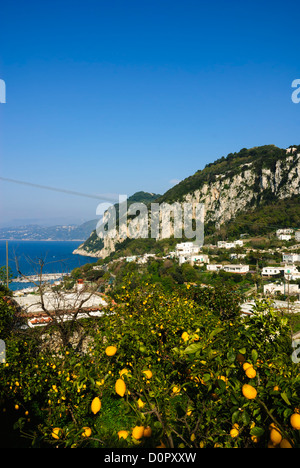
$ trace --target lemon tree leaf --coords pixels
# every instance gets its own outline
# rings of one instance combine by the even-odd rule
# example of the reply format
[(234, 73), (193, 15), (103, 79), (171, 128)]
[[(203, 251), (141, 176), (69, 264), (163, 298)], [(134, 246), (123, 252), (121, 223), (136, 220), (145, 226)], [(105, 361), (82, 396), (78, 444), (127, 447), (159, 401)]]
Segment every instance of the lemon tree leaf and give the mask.
[(256, 427), (254, 427), (250, 430), (250, 434), (255, 436), (257, 437), (261, 437), (264, 433), (265, 432), (263, 428), (255, 426)]
[(210, 334), (208, 338), (209, 340), (213, 338), (214, 336), (218, 334), (224, 330), (223, 328), (217, 328), (213, 330)]
[(194, 343), (190, 345), (182, 352), (185, 354), (193, 354), (200, 350), (202, 347), (202, 343)]
[(255, 363), (257, 361), (258, 357), (258, 353), (254, 348), (251, 353), (251, 355), (253, 363)]
[(281, 396), (286, 403), (290, 406), (291, 404), (286, 393), (287, 392), (283, 392), (282, 394), (281, 392)]

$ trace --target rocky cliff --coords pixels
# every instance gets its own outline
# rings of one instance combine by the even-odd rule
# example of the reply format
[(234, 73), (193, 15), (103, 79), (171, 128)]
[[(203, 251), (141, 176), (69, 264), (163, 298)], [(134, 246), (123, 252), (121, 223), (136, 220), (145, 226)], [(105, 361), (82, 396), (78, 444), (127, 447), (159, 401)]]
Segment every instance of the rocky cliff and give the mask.
[[(173, 214), (173, 220), (176, 215), (176, 210), (182, 210), (185, 203), (190, 203), (193, 209), (194, 216), (196, 207), (200, 202), (205, 208), (205, 224), (212, 224), (217, 228), (224, 223), (233, 219), (240, 213), (256, 209), (261, 206), (278, 200), (287, 199), (300, 195), (300, 145), (287, 150), (278, 148), (272, 145), (249, 149), (242, 149), (239, 153), (231, 154), (216, 161), (178, 184), (155, 201), (161, 206), (164, 204), (175, 207)], [(123, 241), (116, 229), (112, 237), (106, 236), (103, 241), (98, 238), (95, 232), (80, 248), (76, 253), (86, 253), (101, 257), (105, 257), (115, 250), (117, 244)], [(162, 239), (174, 234), (174, 224), (168, 225), (169, 218), (161, 213), (160, 218), (160, 229), (156, 239)], [(129, 218), (127, 222), (127, 235), (133, 237), (145, 221), (139, 216)], [(149, 237), (151, 217), (148, 216)]]

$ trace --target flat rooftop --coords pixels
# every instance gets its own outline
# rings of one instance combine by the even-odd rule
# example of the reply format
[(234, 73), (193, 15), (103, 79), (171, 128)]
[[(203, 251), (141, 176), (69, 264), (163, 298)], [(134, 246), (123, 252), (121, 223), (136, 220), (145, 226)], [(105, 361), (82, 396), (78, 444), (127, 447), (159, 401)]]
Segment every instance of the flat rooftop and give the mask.
[[(94, 309), (98, 310), (101, 309), (107, 305), (106, 301), (98, 295), (85, 292), (77, 293), (64, 293), (44, 292), (43, 298), (45, 309), (50, 312), (55, 310), (68, 311), (75, 310), (81, 305), (81, 309)], [(37, 294), (29, 294), (24, 296), (14, 296), (13, 299), (21, 308), (23, 312), (32, 313), (43, 313), (44, 311), (41, 304), (41, 297)]]

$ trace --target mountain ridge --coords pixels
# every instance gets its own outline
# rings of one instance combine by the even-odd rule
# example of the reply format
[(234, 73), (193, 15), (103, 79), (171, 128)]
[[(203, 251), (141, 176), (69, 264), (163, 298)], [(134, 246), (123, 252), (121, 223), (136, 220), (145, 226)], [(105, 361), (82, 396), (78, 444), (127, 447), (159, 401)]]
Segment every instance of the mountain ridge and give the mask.
[[(287, 200), (293, 199), (294, 203), (290, 212), (295, 211), (294, 222), (298, 222), (298, 198), (300, 194), (300, 145), (292, 146), (287, 149), (278, 148), (274, 145), (265, 145), (259, 147), (243, 148), (237, 153), (230, 153), (205, 166), (204, 170), (199, 170), (170, 189), (156, 200), (157, 203), (177, 204), (182, 207), (184, 203), (190, 203), (193, 208), (199, 203), (203, 203), (205, 207), (205, 226), (206, 234), (212, 234), (228, 224), (243, 213), (253, 214), (266, 206), (272, 206), (274, 210), (277, 203), (281, 202), (281, 208), (284, 212)], [(114, 239), (96, 239), (94, 232), (93, 244), (90, 243), (90, 238), (78, 249), (103, 258), (120, 249), (122, 239), (116, 235)], [(287, 222), (289, 218), (285, 218), (283, 222)], [(163, 239), (162, 235), (156, 240)], [(128, 242), (125, 243), (128, 249)]]
[(95, 228), (97, 223), (97, 219), (85, 222), (80, 225), (65, 225), (43, 226), (36, 224), (32, 224), (14, 227), (8, 227), (0, 228), (0, 240), (18, 240), (22, 241), (26, 240), (35, 241), (69, 241), (73, 240), (84, 241), (88, 238)]

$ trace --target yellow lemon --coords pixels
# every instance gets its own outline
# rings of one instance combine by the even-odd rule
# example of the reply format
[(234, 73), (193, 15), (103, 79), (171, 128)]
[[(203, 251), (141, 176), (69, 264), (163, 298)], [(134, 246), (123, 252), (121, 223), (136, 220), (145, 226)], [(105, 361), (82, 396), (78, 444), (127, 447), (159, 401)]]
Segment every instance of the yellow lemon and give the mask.
[(126, 385), (123, 379), (118, 379), (115, 384), (115, 389), (116, 393), (122, 397), (123, 397), (126, 391)]
[(117, 350), (118, 349), (114, 346), (108, 346), (105, 351), (107, 355), (108, 356), (112, 356), (116, 354)]
[(101, 407), (101, 402), (99, 398), (97, 397), (95, 397), (92, 402), (91, 405), (91, 409), (94, 414), (98, 413), (100, 411)]
[(83, 437), (90, 437), (92, 432), (91, 429), (92, 428), (86, 427), (83, 428), (84, 430), (82, 434)]
[(280, 448), (292, 448), (292, 446), (288, 440), (286, 439), (282, 439), (281, 443), (280, 444)]
[(235, 428), (233, 428), (230, 432), (230, 436), (233, 438), (237, 437), (239, 434), (239, 430)]
[(59, 434), (60, 436), (61, 429), (57, 427), (55, 427), (54, 429), (53, 427), (52, 433), (52, 437), (55, 439), (59, 439)]
[(151, 370), (144, 370), (143, 372), (146, 376), (148, 379), (152, 378), (153, 374), (152, 374)]
[(189, 340), (189, 334), (187, 332), (183, 332), (181, 337), (185, 342)]
[(253, 367), (253, 365), (247, 362), (246, 361), (243, 365), (243, 369), (245, 372), (248, 368)]
[(174, 386), (172, 390), (173, 393), (176, 394), (180, 393), (180, 388), (176, 386)]
[(300, 414), (296, 413), (295, 413), (291, 415), (290, 420), (291, 425), (294, 429), (299, 430), (300, 430)]
[(242, 392), (244, 396), (248, 399), (255, 399), (257, 395), (257, 390), (252, 386), (248, 384), (244, 384), (242, 388)]
[(282, 440), (282, 436), (278, 429), (274, 428), (272, 428), (270, 434), (270, 440), (274, 445), (278, 445), (280, 444)]
[(145, 404), (141, 399), (140, 397), (137, 401), (137, 404), (139, 408), (143, 408), (145, 405)]
[(248, 367), (250, 368), (247, 368), (245, 372), (248, 378), (253, 379), (251, 378), (255, 378), (256, 374), (256, 372), (254, 368), (252, 367)]
[(144, 426), (135, 426), (132, 431), (132, 436), (136, 439), (138, 440), (142, 438), (144, 434)]
[(118, 433), (118, 436), (120, 440), (121, 438), (125, 439), (127, 438), (129, 434), (128, 432), (124, 430), (120, 430)]

